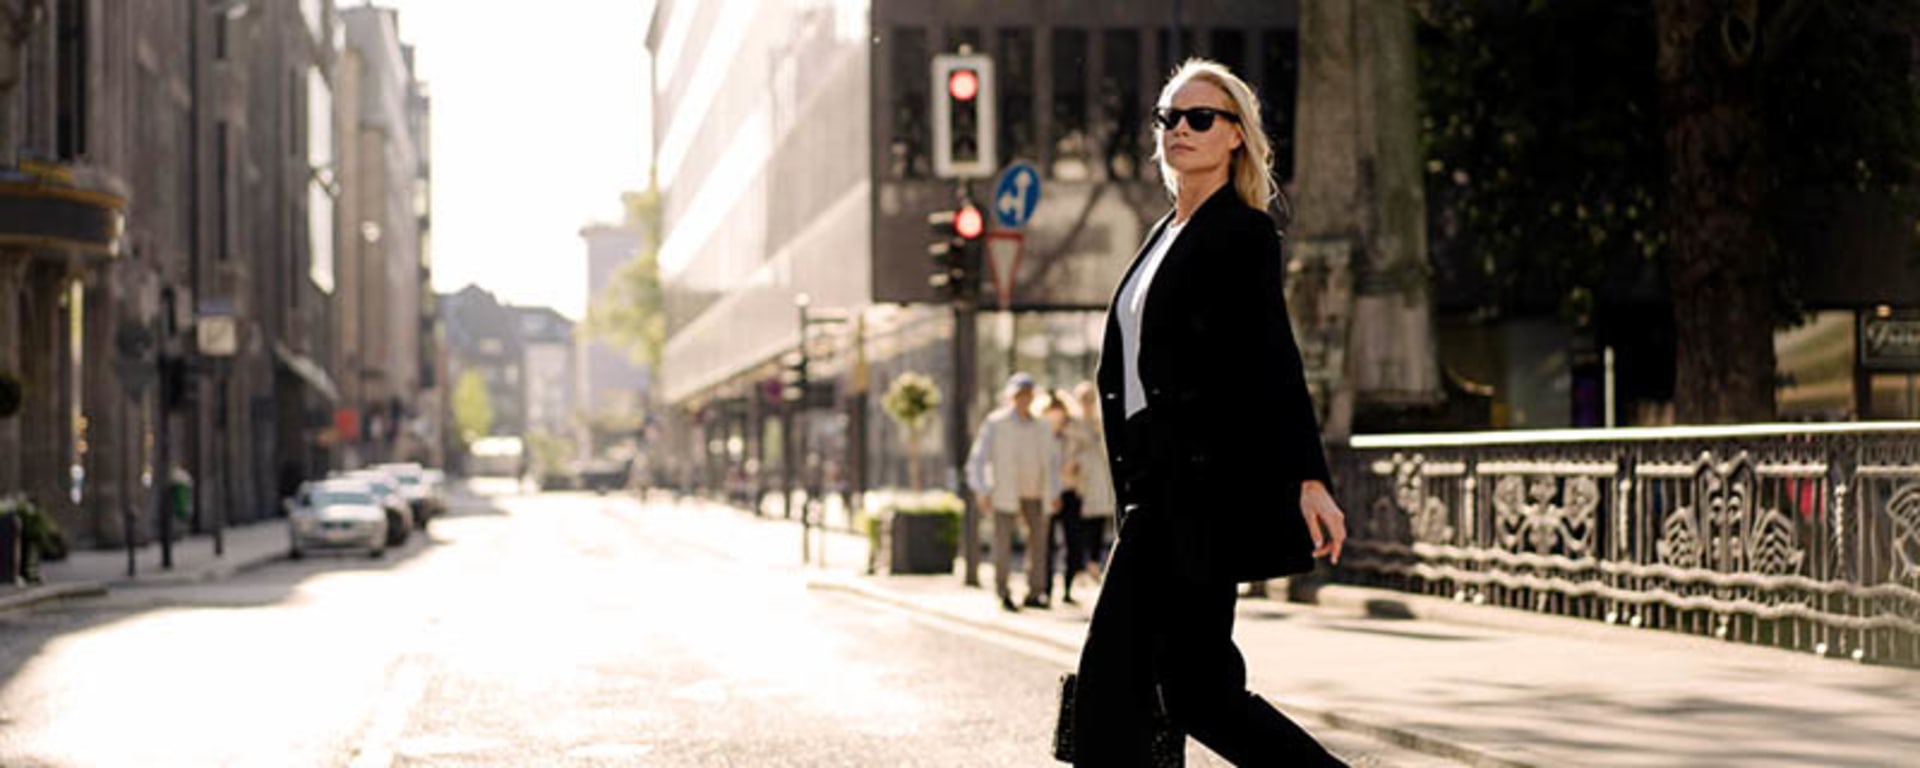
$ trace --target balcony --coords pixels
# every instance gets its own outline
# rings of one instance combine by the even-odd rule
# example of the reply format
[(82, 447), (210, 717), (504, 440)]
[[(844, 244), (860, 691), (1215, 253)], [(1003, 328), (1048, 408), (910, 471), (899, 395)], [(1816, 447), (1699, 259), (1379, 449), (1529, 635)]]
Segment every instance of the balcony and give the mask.
[(30, 258), (54, 259), (80, 266), (118, 256), (125, 223), (126, 199), (121, 182), (111, 176), (93, 169), (25, 161), (18, 170), (0, 167), (0, 250), (22, 251)]
[(1459, 601), (1577, 617), (1643, 629), (1681, 632), (1868, 662), (1920, 666), (1920, 422), (1890, 422), (1355, 437), (1336, 470), (1349, 519), (1348, 554), (1335, 572), (1339, 581), (1446, 597)]

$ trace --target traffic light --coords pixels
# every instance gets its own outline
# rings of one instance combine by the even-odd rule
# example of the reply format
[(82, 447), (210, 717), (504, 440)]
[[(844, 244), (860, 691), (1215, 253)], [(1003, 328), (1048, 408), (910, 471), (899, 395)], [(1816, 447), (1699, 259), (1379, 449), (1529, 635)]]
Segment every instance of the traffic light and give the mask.
[(783, 359), (783, 365), (780, 377), (782, 400), (789, 403), (797, 403), (804, 399), (809, 385), (808, 358), (803, 352), (796, 351), (787, 354)]
[(969, 199), (962, 199), (957, 208), (930, 214), (927, 219), (935, 240), (928, 247), (933, 269), (928, 282), (938, 296), (949, 300), (971, 296), (973, 286), (978, 281), (979, 244), (985, 228), (984, 213)]
[(931, 70), (931, 85), (933, 125), (933, 164), (936, 178), (984, 178), (997, 171), (995, 95), (992, 59), (986, 55), (963, 52), (956, 54), (941, 54), (934, 57)]

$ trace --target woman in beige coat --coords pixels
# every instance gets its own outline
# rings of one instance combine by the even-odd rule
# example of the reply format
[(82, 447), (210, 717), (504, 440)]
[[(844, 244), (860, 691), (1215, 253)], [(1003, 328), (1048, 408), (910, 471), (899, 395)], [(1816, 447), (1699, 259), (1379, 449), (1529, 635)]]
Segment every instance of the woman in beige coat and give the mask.
[(1113, 529), (1116, 510), (1116, 497), (1105, 450), (1105, 436), (1098, 399), (1098, 388), (1092, 381), (1083, 381), (1074, 388), (1075, 412), (1071, 427), (1074, 432), (1074, 456), (1080, 475), (1079, 486), (1082, 498), (1082, 524), (1089, 551), (1093, 553), (1084, 571), (1098, 584)]

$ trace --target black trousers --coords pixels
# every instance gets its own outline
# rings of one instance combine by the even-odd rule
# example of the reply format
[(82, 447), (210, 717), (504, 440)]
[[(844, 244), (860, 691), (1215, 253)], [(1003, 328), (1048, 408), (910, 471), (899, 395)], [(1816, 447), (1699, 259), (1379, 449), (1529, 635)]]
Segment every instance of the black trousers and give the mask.
[[(1184, 512), (1168, 500), (1178, 489), (1157, 487), (1152, 477), (1136, 472), (1122, 480), (1123, 521), (1080, 660), (1074, 710), (1075, 766), (1151, 766), (1151, 741), (1156, 728), (1172, 728), (1192, 737), (1237, 766), (1344, 766), (1301, 727), (1246, 688), (1246, 663), (1231, 639), (1238, 588), (1233, 582), (1197, 583), (1179, 578), (1166, 528), (1168, 516)], [(1139, 417), (1127, 423), (1128, 442), (1151, 440), (1149, 422)]]
[(1059, 511), (1053, 514), (1049, 526), (1049, 548), (1047, 560), (1047, 574), (1048, 594), (1050, 598), (1053, 580), (1054, 554), (1063, 546), (1065, 555), (1064, 564), (1063, 594), (1070, 597), (1073, 577), (1084, 567), (1092, 553), (1088, 545), (1082, 513), (1083, 502), (1078, 492), (1067, 490), (1061, 493), (1061, 506)]

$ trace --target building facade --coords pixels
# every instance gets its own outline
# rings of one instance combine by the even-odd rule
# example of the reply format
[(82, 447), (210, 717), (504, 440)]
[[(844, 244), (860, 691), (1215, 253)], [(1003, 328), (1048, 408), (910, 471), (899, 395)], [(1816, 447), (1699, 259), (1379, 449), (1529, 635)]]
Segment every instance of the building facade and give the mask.
[(445, 333), (448, 377), (456, 384), (467, 374), (478, 375), (485, 382), (493, 418), (489, 434), (524, 436), (527, 430), (526, 403), (523, 370), (526, 358), (521, 341), (518, 310), (501, 304), (492, 293), (470, 284), (457, 292), (438, 296), (436, 301)]
[(563, 439), (568, 446), (576, 445), (576, 434), (580, 425), (575, 396), (577, 380), (574, 323), (552, 309), (540, 308), (514, 308), (523, 357), (520, 367), (527, 433)]
[[(366, 292), (344, 293), (343, 259), (335, 247), (348, 213), (361, 233), (364, 211), (338, 206), (343, 197), (385, 200), (373, 223), (396, 234), (381, 253), (382, 300), (399, 307), (378, 369), (401, 368), (395, 387), (373, 393), (385, 403), (434, 384), (435, 348), (418, 340), (432, 319), (419, 298), (426, 280), (424, 195), (427, 100), (412, 74), (391, 13), (358, 8), (342, 15), (331, 0), (23, 0), (39, 23), (20, 31), (19, 72), (0, 94), (0, 183), (19, 187), (0, 198), (0, 394), (23, 392), (18, 415), (0, 418), (0, 494), (21, 492), (48, 510), (78, 546), (108, 546), (218, 528), (278, 514), (281, 494), (337, 459), (329, 416), (345, 397), (344, 348), (361, 364), (362, 337), (337, 333), (343, 324), (357, 321)], [(373, 195), (347, 155), (380, 119), (396, 124), (400, 147), (380, 143), (382, 187)], [(193, 479), (192, 505), (184, 520), (162, 512), (165, 482), (175, 467)], [(348, 53), (348, 15), (362, 17), (385, 54)], [(398, 93), (397, 108), (365, 109), (362, 96)], [(366, 86), (369, 70), (388, 84)]]
[(344, 9), (345, 43), (336, 71), (338, 197), (335, 202), (336, 302), (333, 355), (342, 399), (335, 426), (348, 426), (337, 447), (336, 464), (351, 465), (389, 460), (429, 459), (440, 408), (431, 364), (433, 323), (430, 304), (428, 119), (430, 102), (414, 72), (412, 48), (401, 41), (398, 12), (371, 6)]

